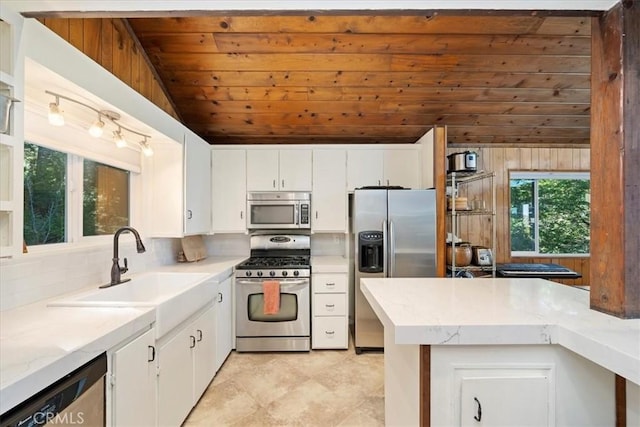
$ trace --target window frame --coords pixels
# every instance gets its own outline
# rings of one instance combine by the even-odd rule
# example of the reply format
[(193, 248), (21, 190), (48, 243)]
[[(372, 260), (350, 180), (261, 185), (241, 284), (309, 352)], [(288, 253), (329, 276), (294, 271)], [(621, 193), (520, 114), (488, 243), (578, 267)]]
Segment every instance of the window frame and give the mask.
[[(62, 153), (67, 155), (66, 209), (65, 216), (65, 242), (59, 243), (32, 245), (28, 246), (28, 253), (41, 253), (57, 251), (83, 246), (110, 245), (115, 234), (88, 236), (83, 236), (83, 224), (84, 160), (86, 159), (129, 172), (128, 193), (129, 201), (129, 225), (133, 224), (140, 211), (140, 205), (133, 202), (138, 199), (142, 182), (142, 173), (127, 167), (118, 161), (108, 162), (104, 158), (96, 159), (91, 156), (83, 156), (72, 151), (63, 150), (60, 146), (38, 141), (34, 138), (30, 138), (24, 142), (32, 144)], [(24, 177), (22, 179), (24, 186)]]
[(557, 170), (553, 171), (537, 171), (515, 170), (508, 170), (508, 198), (509, 206), (508, 210), (509, 230), (509, 244), (510, 256), (513, 258), (586, 258), (590, 257), (590, 250), (586, 253), (563, 254), (559, 253), (540, 253), (539, 249), (540, 243), (540, 227), (536, 225), (535, 232), (534, 241), (535, 251), (514, 251), (511, 247), (512, 230), (511, 223), (511, 180), (518, 179), (534, 180), (534, 201), (535, 223), (539, 225), (539, 198), (537, 181), (542, 179), (587, 180), (590, 182), (590, 171), (579, 170), (561, 171)]

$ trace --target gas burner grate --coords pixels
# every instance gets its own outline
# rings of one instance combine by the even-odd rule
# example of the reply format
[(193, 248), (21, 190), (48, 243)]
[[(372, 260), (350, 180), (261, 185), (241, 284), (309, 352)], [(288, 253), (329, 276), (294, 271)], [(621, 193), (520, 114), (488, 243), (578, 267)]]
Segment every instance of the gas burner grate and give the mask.
[(252, 257), (236, 267), (241, 269), (256, 268), (309, 268), (310, 260), (308, 256), (287, 256), (283, 257)]

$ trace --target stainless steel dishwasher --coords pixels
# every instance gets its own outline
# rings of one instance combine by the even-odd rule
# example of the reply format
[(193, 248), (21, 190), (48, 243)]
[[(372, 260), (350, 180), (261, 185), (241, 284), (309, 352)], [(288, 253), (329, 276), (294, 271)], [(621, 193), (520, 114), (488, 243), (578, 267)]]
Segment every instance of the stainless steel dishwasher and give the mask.
[(107, 355), (103, 353), (74, 371), (68, 374), (28, 399), (0, 416), (0, 427), (14, 426), (28, 427), (48, 424), (55, 425), (64, 425), (105, 426), (105, 377), (107, 370)]

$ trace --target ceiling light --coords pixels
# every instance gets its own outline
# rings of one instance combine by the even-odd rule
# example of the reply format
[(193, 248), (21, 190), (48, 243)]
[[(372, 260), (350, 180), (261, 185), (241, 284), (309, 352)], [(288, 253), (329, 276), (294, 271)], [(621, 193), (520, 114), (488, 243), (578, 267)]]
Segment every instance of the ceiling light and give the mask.
[(121, 129), (119, 128), (118, 130), (113, 132), (113, 138), (115, 145), (119, 148), (123, 148), (127, 146), (127, 142), (122, 133)]
[(49, 112), (48, 117), (49, 123), (55, 126), (63, 126), (65, 122), (64, 117), (59, 105), (59, 99), (60, 98), (56, 97), (56, 101), (49, 104)]
[(102, 137), (106, 123), (110, 123), (118, 128), (113, 132), (113, 139), (115, 144), (118, 148), (122, 148), (128, 145), (125, 135), (125, 131), (143, 138), (140, 144), (142, 151), (148, 156), (152, 156), (153, 152), (148, 139), (152, 137), (122, 125), (119, 121), (121, 117), (119, 113), (109, 110), (100, 110), (82, 102), (61, 94), (45, 90), (48, 95), (55, 97), (55, 102), (49, 103), (49, 121), (52, 125), (63, 126), (65, 121), (64, 120), (63, 112), (60, 107), (60, 99), (71, 102), (91, 110), (98, 115), (97, 120), (87, 129), (92, 137)]
[(149, 157), (153, 155), (153, 150), (148, 142), (146, 138), (138, 143), (140, 144), (143, 154), (148, 157)]
[(89, 134), (94, 137), (98, 138), (102, 136), (105, 124), (101, 119), (100, 115), (99, 114), (98, 118), (92, 125), (89, 129)]

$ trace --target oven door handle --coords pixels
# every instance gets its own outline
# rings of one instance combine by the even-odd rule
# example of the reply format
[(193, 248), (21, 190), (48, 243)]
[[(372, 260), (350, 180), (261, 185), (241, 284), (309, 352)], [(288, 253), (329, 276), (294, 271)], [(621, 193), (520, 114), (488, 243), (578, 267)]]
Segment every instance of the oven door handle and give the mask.
[(281, 287), (289, 286), (304, 285), (308, 285), (310, 280), (306, 278), (304, 279), (248, 279), (236, 278), (236, 285), (261, 285), (262, 282), (266, 280), (276, 280), (280, 282)]

